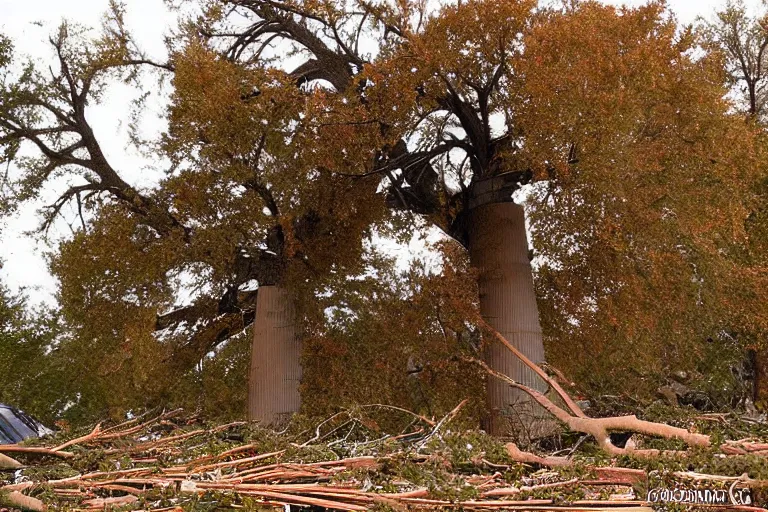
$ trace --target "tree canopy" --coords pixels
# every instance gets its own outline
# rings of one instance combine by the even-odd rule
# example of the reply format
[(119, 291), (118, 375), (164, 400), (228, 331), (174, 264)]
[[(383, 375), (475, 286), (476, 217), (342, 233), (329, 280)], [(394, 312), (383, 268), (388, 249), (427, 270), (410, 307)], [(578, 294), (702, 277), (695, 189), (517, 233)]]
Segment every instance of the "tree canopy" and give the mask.
[[(167, 397), (172, 384), (252, 323), (258, 286), (289, 283), (301, 300), (312, 337), (372, 343), (403, 314), (398, 299), (425, 300), (446, 286), (422, 275), (409, 290), (392, 289), (391, 266), (374, 257), (370, 240), (377, 232), (409, 237), (420, 224), (435, 225), (446, 233), (443, 279), (457, 286), (463, 300), (443, 298), (437, 301), (470, 323), (477, 308), (474, 285), (450, 269), (465, 268), (472, 207), (525, 195), (537, 265), (536, 284), (550, 361), (593, 392), (625, 386), (628, 370), (639, 391), (649, 396), (671, 371), (695, 368), (711, 345), (738, 328), (756, 338), (765, 333), (765, 261), (756, 259), (749, 223), (760, 199), (754, 186), (766, 177), (760, 127), (737, 113), (728, 98), (730, 60), (693, 30), (680, 28), (662, 2), (622, 9), (584, 0), (544, 9), (531, 1), (472, 0), (436, 6), (423, 2), (237, 0), (200, 3), (200, 14), (187, 18), (169, 39), (169, 60), (159, 62), (141, 53), (124, 24), (124, 6), (114, 3), (98, 36), (64, 23), (50, 40), (57, 64), (51, 68), (18, 60), (5, 40), (0, 45), (0, 153), (20, 169), (9, 206), (30, 199), (57, 176), (71, 179), (42, 217), (44, 230), (70, 202), (82, 212), (82, 227), (59, 244), (50, 266), (60, 283), (59, 300), (75, 346), (99, 376), (113, 376), (103, 386), (128, 386), (139, 397)], [(147, 68), (171, 88), (164, 135), (148, 144), (167, 169), (157, 186), (143, 190), (129, 184), (131, 172), (104, 152), (87, 116), (111, 82), (123, 81), (140, 89)], [(342, 300), (368, 271), (379, 278), (342, 305), (359, 314), (344, 325), (327, 318), (328, 299)], [(418, 307), (417, 337), (440, 326), (440, 315)], [(455, 319), (450, 342), (466, 339), (472, 329)], [(184, 289), (194, 289), (191, 304), (179, 300)], [(445, 358), (472, 347), (452, 345)]]
[(56, 319), (52, 312), (40, 307), (30, 308), (22, 295), (11, 293), (4, 285), (0, 285), (0, 372), (4, 377), (2, 389), (0, 389), (0, 403), (13, 403), (23, 405), (28, 412), (36, 415), (50, 424), (61, 416), (74, 397), (73, 376), (68, 373), (66, 358), (57, 348), (57, 340), (62, 332), (62, 327)]
[[(725, 8), (709, 20), (700, 20), (698, 29), (707, 48), (722, 55), (731, 87), (731, 93), (737, 109), (747, 114), (750, 121), (765, 127), (765, 98), (768, 34), (765, 10), (754, 16), (748, 14), (743, 2), (733, 1), (726, 4)], [(744, 282), (753, 284), (758, 292), (765, 289), (766, 268), (768, 252), (768, 180), (763, 165), (755, 180), (750, 183), (748, 213), (745, 224), (749, 242), (733, 255), (735, 263), (742, 268)], [(749, 302), (741, 309), (742, 314), (729, 331), (747, 343), (754, 354), (755, 378), (755, 395), (764, 408), (768, 397), (768, 347), (766, 343), (765, 324), (763, 320), (754, 322), (754, 312), (762, 309)]]

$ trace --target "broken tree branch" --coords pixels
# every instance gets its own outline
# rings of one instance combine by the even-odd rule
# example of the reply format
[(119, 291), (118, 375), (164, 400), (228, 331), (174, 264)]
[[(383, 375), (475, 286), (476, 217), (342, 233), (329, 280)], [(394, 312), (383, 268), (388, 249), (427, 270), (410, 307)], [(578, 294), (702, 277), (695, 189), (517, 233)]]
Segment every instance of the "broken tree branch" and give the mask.
[(10, 457), (0, 453), (0, 469), (12, 469), (22, 467), (22, 464), (18, 461)]
[(556, 381), (547, 375), (543, 369), (529, 359), (497, 331), (481, 318), (477, 321), (482, 329), (489, 333), (498, 341), (514, 354), (527, 366), (543, 379), (561, 398), (572, 412), (575, 416), (584, 418), (587, 416), (578, 405), (562, 388)]
[(60, 451), (39, 447), (31, 447), (16, 445), (0, 445), (0, 453), (18, 453), (38, 455), (46, 455), (64, 458), (70, 458), (74, 457), (74, 454), (70, 452)]

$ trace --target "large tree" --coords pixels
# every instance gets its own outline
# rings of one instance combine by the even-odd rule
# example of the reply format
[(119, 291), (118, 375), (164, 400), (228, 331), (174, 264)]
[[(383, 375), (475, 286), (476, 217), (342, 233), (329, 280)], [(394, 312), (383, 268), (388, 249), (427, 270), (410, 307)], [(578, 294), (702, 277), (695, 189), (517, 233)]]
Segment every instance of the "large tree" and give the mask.
[[(768, 16), (764, 9), (755, 15), (750, 15), (741, 1), (729, 1), (723, 9), (719, 11), (710, 20), (700, 19), (698, 28), (708, 49), (722, 54), (731, 87), (731, 95), (735, 97), (736, 108), (745, 113), (749, 122), (757, 123), (765, 130), (768, 119), (766, 109), (766, 88), (768, 84)], [(748, 242), (741, 250), (732, 254), (736, 265), (746, 277), (743, 281), (754, 289), (753, 295), (760, 298), (760, 291), (766, 290), (768, 274), (768, 203), (768, 173), (764, 166), (752, 182), (752, 200), (749, 204), (750, 210), (746, 223)], [(753, 397), (755, 403), (764, 408), (768, 405), (768, 340), (764, 321), (754, 323), (750, 304), (745, 308), (740, 308), (742, 314), (735, 317), (728, 331), (734, 337), (750, 348), (753, 359), (754, 382)]]
[[(223, 342), (242, 331), (257, 315), (256, 296), (292, 278), (299, 288), (310, 276), (361, 268), (362, 235), (385, 206), (367, 200), (375, 191), (375, 183), (360, 184), (328, 174), (313, 176), (316, 171), (294, 153), (294, 147), (312, 155), (315, 139), (295, 132), (292, 123), (323, 98), (304, 94), (293, 86), (296, 78), (241, 70), (192, 39), (184, 47), (184, 58), (172, 63), (154, 63), (137, 52), (124, 28), (121, 7), (114, 4), (99, 38), (87, 38), (80, 28), (64, 23), (50, 40), (58, 65), (42, 72), (33, 63), (13, 62), (9, 44), (4, 43), (0, 138), (6, 160), (18, 163), (21, 172), (7, 206), (36, 196), (43, 185), (56, 177), (69, 176), (69, 187), (45, 210), (42, 230), (47, 230), (68, 203), (75, 204), (83, 227), (62, 243), (51, 267), (61, 281), (59, 300), (64, 314), (76, 332), (84, 356), (95, 359), (93, 369), (111, 386), (121, 386), (153, 396)], [(137, 66), (146, 64), (173, 75), (174, 93), (168, 115), (171, 126), (158, 149), (172, 161), (166, 177), (156, 189), (141, 190), (130, 184), (103, 149), (88, 119), (88, 106), (98, 102), (110, 82), (118, 78), (138, 86)], [(176, 291), (182, 286), (201, 289), (192, 304), (173, 309)], [(344, 168), (341, 153), (327, 158), (333, 168)], [(125, 381), (103, 376), (126, 375)]]
[[(203, 3), (202, 15), (185, 23), (172, 41), (170, 62), (153, 62), (136, 50), (116, 5), (101, 38), (85, 42), (65, 26), (51, 41), (59, 60), (51, 78), (29, 65), (20, 77), (5, 79), (0, 110), (0, 139), (11, 158), (20, 140), (38, 149), (39, 158), (25, 161), (20, 199), (29, 195), (62, 169), (81, 177), (51, 207), (49, 220), (70, 200), (90, 210), (93, 216), (53, 259), (65, 311), (84, 337), (115, 348), (110, 358), (116, 369), (131, 365), (140, 351), (188, 368), (259, 315), (258, 297), (271, 285), (271, 306), (260, 309), (286, 340), (272, 360), (295, 372), (298, 364), (293, 333), (285, 330), (294, 307), (286, 297), (314, 298), (324, 275), (361, 272), (363, 241), (371, 226), (411, 230), (416, 222), (392, 222), (417, 214), (448, 234), (479, 269), (479, 309), (488, 322), (536, 361), (544, 356), (522, 207), (513, 202), (515, 192), (528, 190), (534, 246), (541, 263), (538, 276), (539, 303), (555, 361), (573, 371), (572, 361), (600, 361), (620, 372), (621, 360), (604, 357), (606, 349), (616, 347), (664, 372), (690, 355), (691, 338), (717, 329), (733, 283), (729, 253), (744, 244), (745, 191), (757, 167), (752, 126), (728, 114), (725, 77), (718, 56), (700, 53), (690, 32), (682, 31), (660, 3), (627, 10), (581, 1), (555, 9), (538, 9), (534, 1), (470, 1), (436, 7), (415, 0), (390, 3), (315, 1), (240, 0)], [(143, 191), (129, 185), (101, 149), (84, 113), (113, 76), (131, 79), (141, 64), (169, 73), (173, 86), (167, 130), (157, 149), (174, 164), (155, 189)], [(529, 385), (542, 386), (513, 357), (491, 342), (485, 349), (490, 365)], [(503, 432), (508, 404), (520, 398), (503, 386), (489, 386), (490, 431)], [(192, 305), (170, 311), (180, 275), (195, 282), (199, 291)], [(136, 366), (147, 383), (156, 381), (147, 368)], [(260, 293), (243, 287), (256, 280)]]

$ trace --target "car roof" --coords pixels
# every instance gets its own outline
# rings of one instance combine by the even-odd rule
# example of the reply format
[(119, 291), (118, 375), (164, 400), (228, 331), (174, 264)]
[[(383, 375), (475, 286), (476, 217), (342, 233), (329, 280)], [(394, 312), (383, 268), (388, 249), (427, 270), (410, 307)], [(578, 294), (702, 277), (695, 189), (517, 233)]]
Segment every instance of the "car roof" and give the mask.
[(14, 444), (29, 438), (44, 436), (52, 432), (36, 420), (22, 411), (0, 403), (0, 444)]

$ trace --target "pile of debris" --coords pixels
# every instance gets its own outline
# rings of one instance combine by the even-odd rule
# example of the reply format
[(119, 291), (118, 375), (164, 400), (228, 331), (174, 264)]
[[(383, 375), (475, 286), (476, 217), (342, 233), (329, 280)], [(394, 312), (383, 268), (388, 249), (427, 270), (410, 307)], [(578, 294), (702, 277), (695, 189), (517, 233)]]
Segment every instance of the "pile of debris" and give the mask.
[[(38, 511), (47, 509), (84, 510), (106, 509), (171, 511), (237, 508), (255, 509), (305, 506), (347, 511), (424, 509), (587, 510), (647, 511), (654, 500), (665, 497), (663, 489), (686, 489), (713, 506), (731, 510), (765, 510), (756, 506), (768, 481), (757, 479), (768, 472), (761, 452), (768, 451), (768, 445), (752, 442), (732, 445), (732, 454), (692, 453), (683, 461), (626, 457), (605, 457), (596, 445), (582, 442), (566, 455), (534, 455), (475, 431), (452, 431), (452, 422), (461, 410), (461, 405), (439, 421), (393, 408), (387, 413), (412, 415), (408, 430), (398, 434), (381, 434), (357, 411), (343, 411), (305, 431), (278, 433), (240, 422), (208, 427), (178, 411), (133, 420), (106, 428), (99, 427), (62, 443), (0, 445), (0, 507)], [(722, 474), (705, 474), (689, 470), (694, 467), (720, 469)], [(736, 473), (754, 464), (753, 476)], [(729, 497), (727, 506), (717, 501), (717, 494)], [(719, 424), (719, 419), (707, 418), (701, 421)], [(667, 490), (666, 501), (676, 498)]]
[[(152, 418), (138, 417), (108, 428), (99, 427), (59, 442), (0, 445), (0, 505), (35, 511), (51, 508), (73, 510), (113, 509), (166, 511), (308, 507), (346, 511), (426, 509), (505, 510), (599, 510), (646, 511), (658, 503), (669, 509), (694, 504), (694, 508), (768, 512), (759, 506), (768, 503), (768, 425), (729, 414), (702, 415), (698, 410), (675, 408), (662, 417), (647, 413), (592, 417), (563, 388), (565, 377), (552, 378), (494, 330), (492, 334), (549, 385), (550, 393), (543, 394), (489, 368), (483, 361), (469, 359), (491, 375), (522, 391), (565, 427), (560, 440), (549, 447), (557, 453), (535, 454), (477, 431), (458, 428), (463, 402), (439, 421), (397, 407), (379, 404), (342, 411), (307, 429), (296, 417), (287, 430), (276, 432), (241, 422), (211, 426), (173, 411)], [(403, 416), (404, 420), (398, 433), (382, 433), (372, 413)]]

